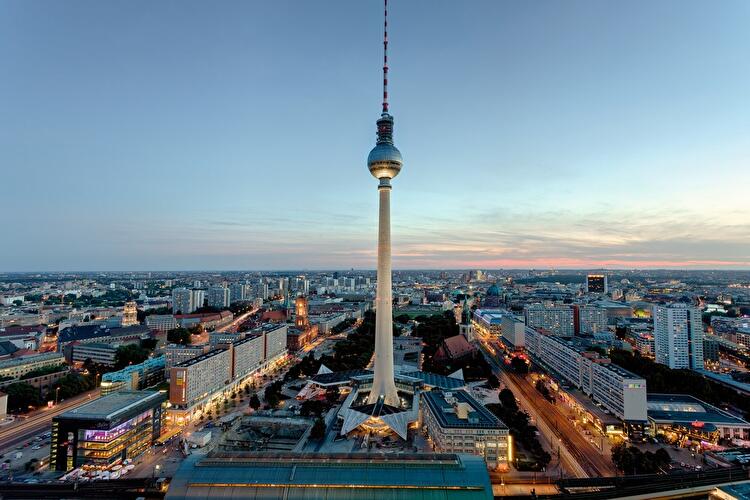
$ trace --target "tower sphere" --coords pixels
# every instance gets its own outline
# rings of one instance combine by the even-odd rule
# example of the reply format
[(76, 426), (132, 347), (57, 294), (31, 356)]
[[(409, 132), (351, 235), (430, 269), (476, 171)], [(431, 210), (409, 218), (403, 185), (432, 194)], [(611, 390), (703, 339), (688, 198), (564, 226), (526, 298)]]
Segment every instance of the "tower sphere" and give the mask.
[(402, 157), (400, 152), (393, 143), (393, 117), (385, 112), (377, 122), (378, 132), (378, 137), (376, 145), (371, 151), (368, 156), (368, 167), (372, 175), (379, 179), (383, 178), (392, 179), (400, 172), (403, 162)]

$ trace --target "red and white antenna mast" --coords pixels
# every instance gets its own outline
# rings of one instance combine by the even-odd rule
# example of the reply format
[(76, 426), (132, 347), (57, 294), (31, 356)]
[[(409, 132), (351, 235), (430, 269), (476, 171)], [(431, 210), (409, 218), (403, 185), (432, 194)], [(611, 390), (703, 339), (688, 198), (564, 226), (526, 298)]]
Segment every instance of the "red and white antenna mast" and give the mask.
[(388, 94), (387, 90), (388, 78), (388, 66), (387, 53), (388, 43), (387, 28), (388, 0), (384, 0), (384, 36), (383, 40), (384, 50), (383, 81), (383, 93), (382, 114), (388, 114)]

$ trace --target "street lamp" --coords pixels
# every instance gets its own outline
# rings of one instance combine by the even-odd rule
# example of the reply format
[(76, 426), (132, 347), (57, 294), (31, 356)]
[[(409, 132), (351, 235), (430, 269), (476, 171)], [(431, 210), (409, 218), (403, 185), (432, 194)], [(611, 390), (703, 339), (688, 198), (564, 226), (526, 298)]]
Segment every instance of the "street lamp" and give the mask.
[(160, 469), (161, 468), (160, 464), (156, 464), (154, 467), (154, 469), (152, 475), (152, 479), (154, 479), (156, 474)]

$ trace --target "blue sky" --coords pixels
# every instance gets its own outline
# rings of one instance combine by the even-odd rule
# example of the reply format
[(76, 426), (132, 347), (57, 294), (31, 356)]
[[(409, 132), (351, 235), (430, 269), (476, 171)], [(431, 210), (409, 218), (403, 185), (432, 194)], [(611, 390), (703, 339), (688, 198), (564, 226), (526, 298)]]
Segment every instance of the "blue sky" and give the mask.
[[(374, 268), (376, 235), (376, 185), (364, 162), (373, 142), (381, 93), (381, 1), (152, 2), (1, 0), (0, 5), (0, 208), (4, 215), (0, 270), (257, 269)], [(568, 1), (564, 2), (391, 0), (389, 23), (391, 108), (396, 120), (396, 142), (406, 159), (402, 173), (393, 183), (394, 268), (602, 267), (750, 268), (750, 66), (749, 1)]]

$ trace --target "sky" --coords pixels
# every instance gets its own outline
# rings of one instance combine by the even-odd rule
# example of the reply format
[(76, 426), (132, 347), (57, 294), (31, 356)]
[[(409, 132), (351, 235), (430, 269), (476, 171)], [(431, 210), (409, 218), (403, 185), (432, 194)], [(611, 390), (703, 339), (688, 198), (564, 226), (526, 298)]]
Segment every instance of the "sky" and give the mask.
[[(380, 111), (382, 51), (382, 4), (379, 0), (167, 1), (0, 0), (0, 271), (253, 269), (374, 269), (377, 233), (377, 182), (365, 168)], [(638, 0), (499, 1), (391, 0), (389, 11), (389, 91), (397, 141), (405, 166), (392, 185), (393, 268), (611, 268), (750, 269), (750, 1)]]

